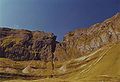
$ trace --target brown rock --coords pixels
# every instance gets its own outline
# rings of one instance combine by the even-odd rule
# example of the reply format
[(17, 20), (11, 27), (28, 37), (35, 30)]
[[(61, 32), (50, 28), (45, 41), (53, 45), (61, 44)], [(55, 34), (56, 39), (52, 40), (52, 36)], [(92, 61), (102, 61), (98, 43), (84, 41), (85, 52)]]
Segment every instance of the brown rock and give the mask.
[(31, 59), (39, 60), (47, 62), (48, 61), (54, 60), (61, 61), (65, 61), (71, 59), (72, 59), (85, 55), (89, 54), (92, 51), (96, 50), (103, 46), (107, 45), (107, 44), (120, 41), (120, 15), (119, 13), (114, 16), (102, 22), (103, 23), (98, 23), (93, 25), (88, 28), (83, 28), (77, 29), (68, 33), (64, 36), (64, 40), (61, 42), (56, 42), (56, 37), (53, 33), (49, 33), (41, 31), (33, 31), (25, 30), (21, 29), (21, 30), (6, 28), (0, 28), (0, 57), (4, 57), (9, 58), (15, 60), (33, 60)]
[[(108, 44), (108, 43), (120, 41), (120, 13), (117, 14), (111, 18), (108, 19), (101, 23), (98, 23), (89, 27), (90, 28), (83, 28), (77, 29), (73, 31), (66, 34), (63, 41), (61, 42), (63, 43), (59, 43), (57, 47), (56, 46), (55, 56), (59, 58), (59, 60), (62, 56), (63, 60), (61, 58), (62, 62), (64, 59), (68, 59), (67, 60), (79, 57), (83, 55), (85, 55), (89, 53), (94, 50), (98, 49), (103, 46)], [(66, 46), (61, 46), (64, 45)]]
[(29, 60), (33, 59), (46, 61), (51, 60), (51, 58), (53, 54), (50, 54), (54, 52), (56, 43), (56, 36), (52, 33), (47, 33), (40, 31), (33, 31), (25, 30), (21, 29), (21, 30), (6, 28), (0, 28), (0, 55), (1, 53), (0, 57), (5, 56), (3, 57), (9, 58), (15, 60)]

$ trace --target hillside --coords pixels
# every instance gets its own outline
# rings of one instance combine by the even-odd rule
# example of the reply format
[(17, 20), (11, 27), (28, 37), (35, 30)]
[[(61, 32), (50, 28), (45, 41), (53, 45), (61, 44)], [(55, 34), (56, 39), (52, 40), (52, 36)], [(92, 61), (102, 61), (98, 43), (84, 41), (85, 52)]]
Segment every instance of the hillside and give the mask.
[(29, 81), (34, 82), (98, 82), (102, 81), (109, 82), (119, 82), (120, 80), (120, 68), (119, 70), (120, 64), (120, 13), (117, 13), (117, 14), (110, 18), (100, 23), (93, 25), (88, 28), (83, 28), (77, 29), (66, 34), (64, 37), (63, 41), (59, 42), (56, 41), (56, 36), (52, 33), (45, 32), (41, 31), (32, 31), (21, 29), (0, 28), (0, 75), (1, 81), (6, 82), (25, 82)]
[[(84, 60), (85, 61), (86, 61), (90, 58), (92, 58), (96, 56), (98, 57), (95, 60), (84, 63), (80, 65), (75, 68), (75, 64), (76, 65), (79, 63), (84, 62), (82, 61), (78, 61), (75, 63), (76, 59), (69, 62), (70, 63), (66, 62), (67, 68), (65, 69), (73, 72), (71, 72), (61, 76), (58, 78), (53, 78), (55, 79), (49, 78), (38, 80), (32, 80), (28, 82), (102, 82), (100, 81), (107, 82), (119, 82), (120, 80), (120, 68), (119, 70), (120, 64), (119, 66), (120, 58), (120, 43), (115, 43), (117, 44), (112, 44), (106, 47), (104, 47), (95, 53), (93, 51), (93, 55), (91, 55)], [(27, 80), (13, 80), (9, 81), (2, 81), (5, 82), (20, 82), (18, 81), (23, 82), (21, 81), (26, 82), (27, 82)], [(73, 67), (74, 66), (71, 71), (70, 68), (71, 70), (70, 65), (71, 63)]]
[[(120, 73), (119, 65), (120, 59), (120, 50), (119, 52), (120, 48), (120, 43), (116, 43), (118, 44), (114, 44), (109, 48), (102, 50), (101, 54), (100, 52), (100, 57), (96, 60), (94, 62), (90, 63), (90, 66), (89, 66), (82, 71), (78, 70), (78, 71), (71, 74), (69, 79), (78, 81), (78, 82), (80, 81), (91, 82), (89, 81), (93, 82), (100, 81), (98, 80), (103, 81), (118, 82), (120, 81), (120, 75), (119, 77)], [(97, 53), (94, 55), (98, 55), (98, 53)]]
[(54, 52), (55, 48), (56, 40), (56, 36), (52, 33), (45, 32), (41, 31), (32, 31), (21, 29), (16, 29), (6, 28), (2, 27), (4, 28), (0, 28), (0, 57), (8, 58), (14, 60), (37, 60), (46, 61), (51, 60), (52, 54)]
[(88, 28), (84, 28), (76, 29), (73, 31), (67, 33), (64, 37), (63, 41), (59, 44), (57, 44), (56, 48), (55, 53), (58, 58), (62, 58), (58, 60), (61, 60), (59, 61), (68, 60), (72, 58), (76, 58), (84, 55), (90, 54), (93, 51), (98, 49), (112, 42), (115, 42), (120, 41), (120, 13), (117, 13), (117, 14), (110, 18), (100, 23), (95, 24), (91, 26)]

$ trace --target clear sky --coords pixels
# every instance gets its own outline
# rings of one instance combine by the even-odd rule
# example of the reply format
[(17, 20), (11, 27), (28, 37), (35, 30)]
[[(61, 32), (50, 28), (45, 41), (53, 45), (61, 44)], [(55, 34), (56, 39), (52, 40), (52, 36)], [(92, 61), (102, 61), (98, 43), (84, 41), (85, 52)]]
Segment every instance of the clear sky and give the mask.
[(62, 40), (64, 34), (77, 28), (84, 27), (88, 27), (93, 24), (99, 22), (100, 22), (114, 15), (118, 12), (120, 11), (120, 0), (0, 0), (0, 26), (6, 26), (19, 28), (23, 28), (33, 30), (41, 30), (51, 32), (53, 32), (56, 36), (57, 34), (58, 40)]

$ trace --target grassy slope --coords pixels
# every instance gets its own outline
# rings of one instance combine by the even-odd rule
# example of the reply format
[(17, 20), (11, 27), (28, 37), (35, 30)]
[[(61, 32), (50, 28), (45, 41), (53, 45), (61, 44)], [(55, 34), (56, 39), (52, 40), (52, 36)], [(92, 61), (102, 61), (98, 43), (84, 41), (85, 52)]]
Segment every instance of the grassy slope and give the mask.
[(91, 82), (95, 81), (95, 82), (99, 80), (111, 81), (112, 82), (112, 80), (119, 80), (120, 82), (119, 78), (120, 80), (120, 68), (119, 70), (120, 66), (120, 44), (116, 44), (118, 45), (114, 45), (110, 50), (106, 49), (108, 50), (105, 54), (104, 52), (104, 57), (102, 58), (101, 59), (98, 63), (92, 66), (92, 68), (88, 69), (90, 70), (86, 72), (82, 74), (81, 75), (78, 71), (76, 74), (72, 74), (72, 76), (71, 80), (75, 80), (79, 82), (82, 81), (86, 81), (90, 82), (91, 80)]
[[(33, 80), (29, 81), (23, 80), (19, 80), (3, 81), (6, 82), (98, 82), (102, 81), (107, 82), (120, 82), (120, 68), (119, 70), (120, 66), (120, 43), (117, 43), (119, 44), (113, 46), (112, 48), (108, 49), (108, 48), (101, 51), (95, 54), (96, 56), (97, 54), (99, 58), (98, 58), (93, 61), (88, 62), (86, 66), (82, 71), (81, 68), (77, 67), (80, 69), (78, 70), (74, 70), (77, 68), (73, 68), (72, 73), (62, 76), (60, 80), (60, 78), (56, 79), (52, 79), (48, 78), (50, 79)], [(97, 60), (101, 59), (100, 60), (100, 61)], [(69, 69), (68, 67), (67, 69)]]

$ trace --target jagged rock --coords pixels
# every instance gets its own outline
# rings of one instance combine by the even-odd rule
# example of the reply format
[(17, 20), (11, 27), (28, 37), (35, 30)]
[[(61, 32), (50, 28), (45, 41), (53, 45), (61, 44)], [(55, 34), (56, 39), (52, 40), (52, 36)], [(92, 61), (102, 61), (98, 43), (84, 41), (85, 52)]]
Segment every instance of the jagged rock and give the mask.
[[(83, 28), (77, 29), (68, 33), (64, 36), (64, 40), (56, 46), (55, 56), (59, 59), (61, 60), (59, 61), (63, 61), (67, 59), (67, 60), (79, 57), (83, 55), (89, 54), (92, 51), (98, 49), (103, 46), (109, 43), (114, 42), (120, 41), (120, 13), (117, 14), (111, 18), (108, 19), (101, 23), (98, 23), (89, 27), (90, 28)], [(59, 58), (63, 57), (62, 58), (62, 59)], [(64, 45), (66, 46), (63, 46)]]
[(6, 28), (0, 28), (0, 57), (4, 57), (9, 58), (15, 60), (30, 60), (34, 59), (38, 60), (45, 61), (45, 62), (53, 60), (58, 61), (65, 61), (71, 59), (72, 59), (85, 55), (89, 54), (92, 51), (96, 50), (105, 45), (111, 43), (116, 42), (120, 40), (120, 15), (119, 13), (114, 16), (106, 20), (101, 23), (98, 23), (93, 25), (88, 28), (83, 28), (77, 29), (68, 33), (64, 36), (64, 40), (61, 42), (60, 43), (56, 41), (56, 37), (53, 33), (49, 33), (41, 31), (33, 31), (25, 30), (21, 29), (21, 30)]
[(34, 59), (38, 60), (45, 61), (51, 60), (52, 55), (53, 55), (52, 53), (54, 52), (56, 43), (56, 36), (52, 33), (47, 33), (46, 31), (46, 33), (42, 31), (33, 31), (25, 30), (21, 29), (21, 30), (6, 28), (0, 28), (0, 57), (5, 56), (3, 57), (9, 58), (15, 60), (29, 60)]

